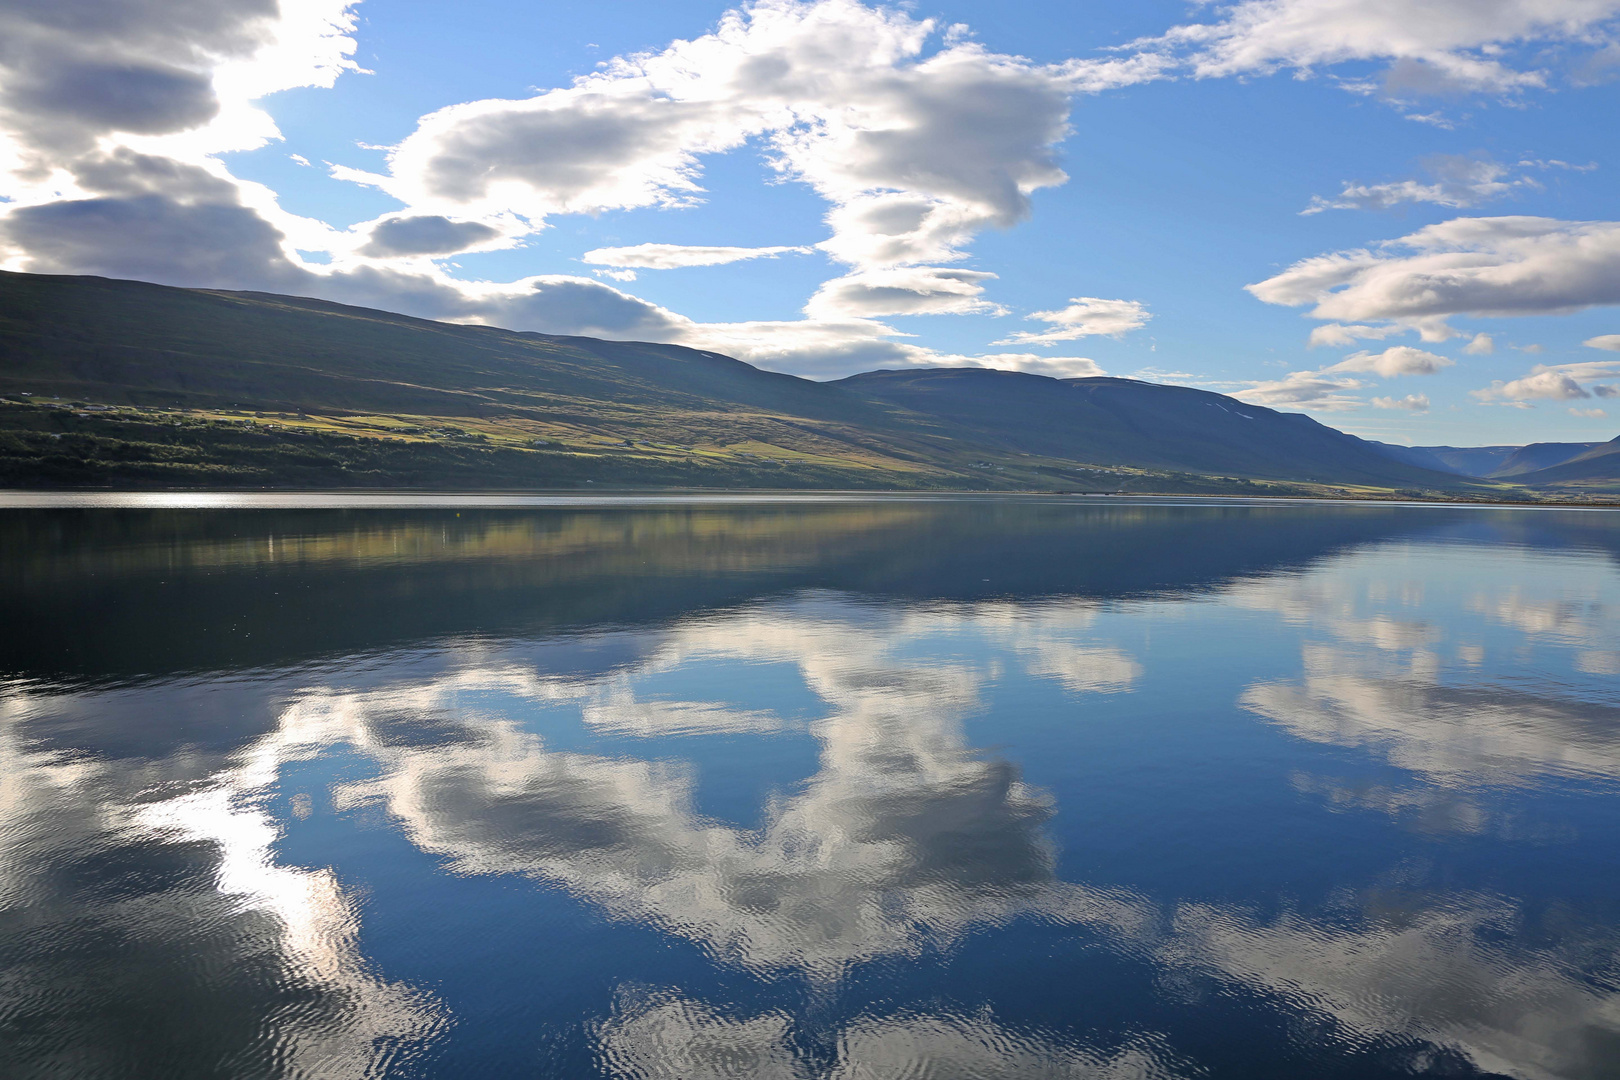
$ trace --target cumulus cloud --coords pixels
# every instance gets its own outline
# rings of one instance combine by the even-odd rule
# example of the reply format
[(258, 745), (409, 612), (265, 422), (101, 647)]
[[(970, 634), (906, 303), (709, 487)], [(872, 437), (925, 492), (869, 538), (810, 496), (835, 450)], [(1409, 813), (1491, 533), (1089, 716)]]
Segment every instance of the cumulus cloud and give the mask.
[[(814, 375), (926, 363), (1037, 364), (1014, 352), (962, 358), (922, 347), (875, 319), (892, 314), (999, 313), (983, 271), (954, 268), (978, 233), (1024, 221), (1034, 192), (1065, 182), (1054, 148), (1068, 135), (1071, 98), (1189, 71), (1201, 77), (1372, 60), (1408, 65), (1400, 79), (1417, 80), (1424, 64), (1453, 78), (1510, 67), (1498, 44), (1595, 36), (1615, 0), (1510, 0), (1464, 18), (1453, 0), (1415, 20), (1391, 8), (1313, 0), (1253, 0), (1110, 57), (1044, 64), (996, 52), (906, 11), (845, 0), (765, 0), (725, 14), (712, 32), (608, 63), (568, 85), (521, 99), (459, 102), (425, 116), (376, 173), (337, 168), (336, 175), (376, 186), (400, 199), (403, 209), (347, 231), (284, 211), (270, 190), (234, 177), (217, 155), (262, 145), (279, 134), (257, 99), (290, 86), (327, 86), (353, 64), (351, 0), (195, 0), (166, 4), (85, 0), (62, 9), (25, 5), (0, 14), (0, 166), (14, 181), (0, 213), (0, 265), (13, 269), (135, 277), (171, 284), (291, 291), (420, 315), (550, 332), (654, 339), (723, 351), (769, 367)], [(511, 244), (555, 215), (689, 205), (703, 198), (704, 157), (757, 145), (779, 177), (806, 185), (826, 200), (829, 236), (815, 247), (849, 268), (810, 298), (803, 321), (701, 324), (588, 277), (543, 274), (507, 282), (464, 281), (435, 258)], [(999, 344), (1041, 345), (1137, 329), (1149, 318), (1141, 303), (1080, 298), (1064, 310), (1034, 314), (1051, 328), (1014, 334)], [(624, 283), (639, 269), (707, 265), (805, 250), (642, 244), (587, 252), (599, 275)], [(1379, 315), (1323, 316), (1340, 320), (1335, 345), (1383, 336)], [(1388, 250), (1331, 256), (1369, 274), (1402, 260)], [(1400, 314), (1392, 318), (1440, 334), (1443, 317)], [(1043, 369), (1086, 371), (1083, 358), (1053, 358)], [(1360, 280), (1320, 286), (1340, 298)], [(301, 252), (326, 252), (327, 263), (306, 262)]]
[(807, 254), (813, 249), (802, 246), (730, 247), (645, 243), (632, 246), (599, 248), (588, 251), (580, 258), (588, 264), (625, 268), (658, 269), (721, 265), (759, 258), (773, 258), (783, 254)]
[(1296, 407), (1328, 412), (1345, 411), (1360, 407), (1364, 402), (1346, 392), (1360, 388), (1363, 384), (1358, 380), (1346, 377), (1337, 377), (1313, 371), (1289, 373), (1284, 379), (1258, 382), (1245, 389), (1236, 392), (1233, 396), (1251, 403), (1275, 408)]
[(864, 317), (891, 315), (984, 313), (1002, 314), (1006, 309), (983, 298), (983, 282), (997, 277), (992, 273), (962, 269), (931, 267), (892, 267), (858, 272), (824, 283), (806, 305), (805, 312), (813, 318)]
[(301, 0), (281, 5), (271, 0), (163, 2), (159, 0), (83, 0), (72, 4), (13, 4), (0, 11), (0, 129), (9, 145), (5, 149), (21, 175), (41, 179), (66, 155), (90, 151), (106, 135), (163, 136), (227, 121), (257, 145), (273, 126), (263, 114), (246, 117), (246, 99), (294, 86), (329, 85), (352, 61), (350, 0)]
[(1340, 347), (1353, 347), (1359, 339), (1381, 340), (1397, 334), (1408, 332), (1409, 328), (1393, 324), (1374, 326), (1353, 324), (1349, 325), (1331, 323), (1313, 328), (1308, 338), (1307, 347), (1314, 348), (1319, 346)]
[(1390, 321), (1417, 328), (1427, 342), (1456, 336), (1444, 320), (1455, 315), (1513, 316), (1563, 313), (1620, 302), (1620, 221), (1574, 222), (1523, 216), (1452, 219), (1370, 249), (1343, 251), (1302, 260), (1275, 276), (1246, 288), (1262, 302), (1290, 306), (1312, 305), (1312, 317), (1347, 322)]
[(1394, 346), (1380, 353), (1360, 352), (1324, 370), (1331, 371), (1359, 372), (1376, 374), (1384, 378), (1392, 378), (1401, 376), (1433, 374), (1455, 363), (1449, 358), (1408, 346)]
[(234, 178), (215, 155), (260, 146), (280, 133), (255, 101), (270, 92), (301, 86), (329, 86), (343, 70), (353, 69), (350, 0), (131, 2), (85, 1), (68, 5), (12, 5), (0, 14), (0, 172), (5, 173), (7, 202), (0, 210), (0, 264), (12, 269), (129, 276), (168, 283), (281, 289), (304, 279), (295, 249), (325, 250), (344, 243), (337, 229), (280, 211), (272, 191)]
[(1567, 410), (1570, 415), (1581, 418), (1590, 419), (1600, 419), (1606, 416), (1606, 411), (1601, 408), (1576, 408), (1572, 407)]
[(1121, 336), (1146, 324), (1152, 317), (1141, 302), (1075, 296), (1064, 309), (1032, 312), (1027, 318), (1047, 322), (1053, 327), (1046, 331), (1034, 332), (1030, 331), (1016, 332), (997, 344), (1045, 345), (1090, 336)]
[[(490, 100), (454, 105), (430, 115), (390, 153), (386, 175), (338, 169), (337, 176), (379, 186), (419, 211), (472, 216), (512, 212), (540, 225), (547, 216), (652, 206), (681, 207), (702, 198), (702, 158), (760, 138), (780, 175), (806, 183), (829, 201), (832, 236), (819, 246), (861, 274), (958, 259), (966, 242), (984, 228), (1011, 226), (1028, 215), (1031, 193), (1064, 181), (1052, 149), (1068, 132), (1069, 96), (1102, 80), (1118, 65), (1042, 66), (952, 37), (930, 55), (935, 22), (846, 0), (765, 0), (723, 16), (715, 32), (655, 52), (617, 59), (571, 85), (522, 100)], [(938, 272), (921, 277), (920, 299), (878, 301), (856, 281), (829, 287), (815, 305), (821, 315), (848, 299), (842, 314), (985, 310), (980, 304), (940, 299)], [(896, 280), (881, 287), (890, 298), (903, 287)], [(681, 259), (671, 250), (648, 258)]]
[(1507, 382), (1495, 381), (1490, 388), (1474, 391), (1474, 395), (1484, 400), (1497, 399), (1519, 401), (1533, 399), (1570, 399), (1591, 397), (1590, 393), (1567, 374), (1554, 370), (1539, 370), (1527, 376)]
[(482, 223), (470, 221), (454, 221), (441, 216), (397, 216), (382, 220), (371, 229), (368, 242), (358, 250), (360, 254), (378, 257), (399, 256), (427, 256), (452, 254), (489, 243), (502, 235), (500, 230)]
[(1086, 378), (1103, 376), (1107, 373), (1091, 359), (1080, 357), (1054, 357), (1028, 353), (1000, 353), (958, 358), (968, 365), (1003, 370), (1018, 371), (1060, 378)]
[(1620, 351), (1620, 334), (1610, 334), (1597, 336), (1586, 340), (1582, 343), (1588, 347), (1613, 351)]
[(240, 187), (206, 168), (122, 149), (110, 155), (87, 156), (72, 164), (83, 197), (15, 206), (0, 222), (0, 239), (28, 252), (28, 269), (45, 273), (88, 273), (177, 284), (248, 288), (287, 288), (302, 278), (285, 256), (285, 234), (243, 201)]
[[(1360, 407), (1365, 402), (1347, 392), (1363, 388), (1365, 384), (1348, 374), (1368, 374), (1387, 379), (1405, 376), (1433, 374), (1455, 363), (1448, 358), (1409, 346), (1393, 346), (1379, 353), (1361, 351), (1321, 370), (1291, 372), (1282, 379), (1253, 383), (1234, 395), (1240, 399), (1272, 407), (1294, 407), (1327, 412), (1346, 411)], [(1403, 409), (1416, 412), (1428, 410), (1430, 402), (1426, 395), (1412, 394), (1401, 398), (1381, 397), (1371, 399), (1370, 404), (1382, 409)], [(1355, 327), (1339, 327), (1343, 330), (1360, 329)]]
[(1568, 400), (1616, 396), (1620, 389), (1612, 384), (1591, 384), (1596, 379), (1620, 377), (1620, 362), (1600, 361), (1560, 365), (1538, 365), (1526, 376), (1506, 382), (1497, 379), (1490, 387), (1470, 392), (1481, 401), (1527, 402), (1533, 400)]
[(1464, 352), (1470, 355), (1489, 355), (1494, 353), (1495, 347), (1494, 340), (1491, 335), (1484, 333), (1478, 333), (1464, 348)]
[(1604, 27), (1620, 10), (1615, 0), (1493, 0), (1485, 5), (1472, 0), (1432, 0), (1417, 7), (1399, 0), (1244, 0), (1218, 10), (1219, 21), (1182, 25), (1157, 38), (1144, 39), (1127, 46), (1172, 56), (1199, 78), (1226, 77), (1290, 70), (1304, 77), (1321, 68), (1354, 62), (1385, 63), (1381, 79), (1346, 80), (1347, 88), (1397, 97), (1464, 92), (1510, 94), (1548, 84), (1544, 70), (1514, 66), (1516, 48), (1535, 41), (1556, 41), (1601, 48), (1608, 40)]
[[(1064, 181), (1052, 148), (1068, 132), (1069, 97), (1145, 78), (1152, 63), (1109, 59), (1044, 66), (989, 51), (958, 34), (939, 38), (934, 22), (848, 0), (768, 0), (725, 15), (714, 32), (652, 53), (616, 60), (571, 85), (523, 100), (469, 102), (433, 112), (391, 152), (387, 174), (336, 173), (381, 187), (403, 200), (405, 209), (345, 231), (283, 211), (271, 190), (234, 178), (215, 155), (277, 137), (273, 122), (252, 103), (264, 93), (294, 85), (324, 85), (352, 66), (349, 5), (332, 0), (224, 5), (202, 0), (141, 14), (127, 5), (104, 12), (91, 0), (76, 48), (173, 60), (174, 74), (149, 78), (119, 59), (129, 77), (86, 105), (79, 135), (47, 117), (36, 75), (69, 80), (71, 66), (0, 48), (0, 90), (32, 87), (10, 113), (0, 93), (0, 133), (12, 132), (0, 167), (16, 166), (26, 148), (55, 188), (21, 189), (0, 212), (0, 263), (10, 269), (133, 277), (167, 284), (295, 292), (438, 318), (549, 332), (650, 339), (724, 351), (763, 365), (817, 376), (932, 362), (976, 363), (904, 341), (875, 315), (1001, 311), (981, 294), (992, 274), (949, 267), (979, 230), (1012, 225), (1027, 216), (1032, 192)], [(701, 197), (701, 157), (752, 141), (763, 146), (780, 176), (807, 184), (828, 200), (831, 237), (819, 247), (853, 269), (816, 292), (804, 321), (700, 324), (586, 276), (538, 275), (507, 282), (467, 281), (432, 260), (462, 251), (507, 246), (554, 214), (687, 204)], [(720, 263), (807, 250), (803, 247), (746, 249), (649, 244), (587, 252), (601, 276), (633, 281), (635, 270)], [(63, 18), (12, 14), (8, 25), (25, 29), (0, 42), (41, 42)], [(135, 119), (109, 117), (113, 108), (147, 110)], [(1072, 358), (1047, 364), (1083, 372), (1086, 363)], [(41, 120), (25, 132), (5, 117)], [(327, 253), (326, 262), (305, 262), (304, 251)]]
[(1540, 188), (1540, 184), (1529, 176), (1513, 176), (1510, 167), (1494, 160), (1457, 155), (1436, 155), (1423, 162), (1425, 170), (1435, 178), (1432, 183), (1424, 183), (1410, 179), (1373, 185), (1345, 182), (1339, 195), (1329, 198), (1315, 195), (1302, 214), (1309, 215), (1332, 209), (1386, 210), (1404, 203), (1425, 203), (1454, 208), (1468, 208), (1530, 188)]

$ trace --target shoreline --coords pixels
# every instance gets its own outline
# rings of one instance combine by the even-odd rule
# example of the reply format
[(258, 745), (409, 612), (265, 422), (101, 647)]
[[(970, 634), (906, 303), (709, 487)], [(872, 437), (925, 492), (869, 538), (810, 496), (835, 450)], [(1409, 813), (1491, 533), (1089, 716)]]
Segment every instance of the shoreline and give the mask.
[(1280, 504), (1494, 509), (1620, 511), (1620, 502), (1498, 501), (1354, 497), (1235, 495), (1116, 492), (850, 490), (754, 489), (741, 490), (691, 489), (623, 489), (598, 492), (560, 491), (345, 489), (257, 489), (84, 490), (54, 489), (0, 489), (0, 510), (53, 509), (181, 509), (185, 510), (318, 509), (561, 509), (606, 507), (786, 504), (871, 501), (898, 502), (1024, 500), (1075, 500), (1157, 504), (1262, 506)]

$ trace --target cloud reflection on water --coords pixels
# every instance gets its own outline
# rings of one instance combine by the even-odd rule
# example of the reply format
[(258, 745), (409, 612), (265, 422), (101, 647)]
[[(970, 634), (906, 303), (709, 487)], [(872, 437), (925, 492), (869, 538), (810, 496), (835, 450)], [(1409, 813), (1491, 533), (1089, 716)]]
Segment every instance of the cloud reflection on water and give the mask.
[[(991, 619), (981, 628), (971, 614), (911, 612), (897, 620), (873, 608), (821, 599), (678, 623), (641, 664), (596, 680), (535, 678), (512, 666), (458, 673), (448, 680), (345, 694), (311, 693), (289, 706), (289, 724), (344, 731), (382, 766), (377, 780), (348, 788), (347, 800), (373, 799), (384, 805), (421, 849), (445, 856), (462, 873), (523, 873), (559, 884), (620, 917), (645, 922), (699, 943), (716, 957), (762, 972), (790, 969), (830, 979), (854, 963), (947, 947), (968, 932), (1025, 917), (1129, 931), (1142, 916), (1115, 894), (1058, 881), (1044, 825), (1051, 813), (1050, 798), (1022, 783), (1015, 765), (987, 758), (967, 745), (961, 727), (989, 674), (982, 664), (905, 658), (915, 642), (968, 628), (996, 636), (1032, 632), (1017, 620)], [(681, 768), (649, 761), (549, 749), (541, 737), (504, 718), (479, 724), (475, 734), (428, 746), (383, 746), (370, 733), (376, 715), (441, 715), (455, 695), (477, 685), (547, 702), (574, 700), (588, 723), (625, 731), (624, 722), (601, 723), (604, 699), (634, 716), (646, 715), (632, 693), (637, 675), (722, 658), (794, 663), (827, 712), (808, 726), (820, 745), (819, 770), (795, 791), (776, 800), (759, 829), (743, 829), (702, 818), (693, 808), (691, 776)], [(663, 715), (712, 717), (702, 731), (772, 730), (747, 709), (730, 716), (716, 703), (661, 702)], [(1104, 684), (1111, 690), (1135, 677), (1135, 663), (1112, 650)], [(1061, 614), (1045, 611), (1035, 625), (1067, 627)]]
[(598, 1033), (601, 1060), (608, 1074), (624, 1080), (848, 1080), (1164, 1080), (1189, 1073), (1157, 1036), (1137, 1036), (1113, 1050), (1098, 1050), (1057, 1033), (1008, 1027), (988, 1012), (904, 1011), (887, 1015), (859, 1015), (837, 1032), (832, 1062), (812, 1066), (793, 1044), (793, 1019), (781, 1013), (737, 1014), (667, 990), (626, 995)]
[[(1557, 778), (1605, 781), (1620, 775), (1620, 709), (1609, 696), (1557, 677), (1555, 665), (1523, 663), (1529, 649), (1548, 647), (1564, 650), (1571, 671), (1589, 673), (1620, 639), (1620, 623), (1592, 592), (1597, 585), (1591, 564), (1565, 556), (1527, 564), (1523, 556), (1497, 554), (1502, 585), (1482, 589), (1474, 584), (1444, 627), (1426, 617), (1422, 594), (1393, 597), (1377, 575), (1376, 560), (1389, 554), (1367, 551), (1335, 560), (1339, 565), (1308, 575), (1259, 579), (1231, 587), (1230, 600), (1249, 609), (1274, 611), (1302, 629), (1301, 678), (1257, 680), (1242, 693), (1241, 704), (1297, 737), (1311, 741), (1373, 750), (1439, 788), (1522, 787)], [(1444, 580), (1443, 550), (1426, 554), (1430, 565), (1407, 567), (1407, 574)], [(1446, 627), (1461, 627), (1468, 639), (1456, 643), (1457, 667), (1445, 660)], [(1563, 563), (1569, 572), (1538, 583), (1537, 571)], [(1491, 650), (1485, 649), (1478, 615), (1496, 628)], [(1571, 584), (1584, 579), (1593, 583), (1582, 591)]]
[[(355, 943), (355, 907), (331, 873), (277, 865), (267, 798), (288, 765), (347, 745), (375, 767), (375, 777), (342, 788), (344, 803), (381, 806), (414, 844), (462, 874), (522, 875), (564, 890), (611, 917), (656, 928), (758, 978), (834, 986), (860, 964), (949, 952), (973, 935), (1024, 920), (1079, 930), (1127, 961), (1256, 996), (1319, 1025), (1325, 1041), (1351, 1049), (1423, 1042), (1484, 1069), (1527, 1078), (1610, 1076), (1620, 1035), (1620, 939), (1600, 928), (1523, 936), (1524, 906), (1509, 898), (1460, 889), (1358, 889), (1322, 911), (1255, 912), (1231, 903), (1146, 895), (1061, 880), (1050, 832), (1053, 798), (969, 743), (964, 727), (1002, 675), (991, 652), (1074, 694), (1121, 693), (1143, 686), (1148, 664), (1095, 630), (1097, 605), (1086, 601), (885, 606), (824, 592), (681, 619), (655, 631), (626, 632), (625, 660), (600, 671), (545, 674), (516, 642), (383, 656), (358, 673), (299, 672), (238, 691), (270, 713), (269, 731), (214, 750), (183, 742), (164, 759), (67, 753), (59, 748), (98, 716), (161, 710), (162, 687), (46, 695), (15, 687), (4, 699), (0, 797), (0, 902), (135, 942), (147, 970), (200, 997), (202, 981), (156, 953), (159, 944), (200, 937), (234, 972), (214, 1008), (235, 1021), (275, 1009), (289, 986), (308, 998), (277, 1025), (278, 1052), (313, 1075), (365, 1075), (443, 1030), (443, 1015), (427, 995), (371, 974)], [(1351, 785), (1295, 773), (1295, 789), (1358, 810), (1426, 816), (1437, 830), (1476, 834), (1494, 826), (1480, 790), (1612, 778), (1620, 764), (1620, 711), (1543, 679), (1454, 679), (1447, 626), (1433, 614), (1437, 590), (1355, 591), (1343, 563), (1231, 585), (1217, 599), (1228, 607), (1276, 614), (1303, 634), (1299, 677), (1261, 678), (1243, 690), (1242, 705), (1295, 739), (1370, 751), (1411, 774), (1411, 784)], [(1166, 1036), (1124, 1032), (1089, 1044), (982, 1013), (900, 1004), (840, 1020), (832, 1056), (812, 1063), (796, 1040), (796, 1016), (705, 1001), (700, 993), (671, 989), (626, 996), (595, 1033), (604, 1068), (633, 1077), (1157, 1077), (1190, 1073)], [(695, 770), (684, 762), (562, 746), (528, 722), (537, 709), (575, 708), (586, 732), (623, 740), (804, 731), (818, 744), (815, 773), (769, 803), (756, 829), (718, 822), (695, 809)], [(730, 662), (791, 665), (824, 708), (813, 717), (656, 691), (655, 677)], [(1546, 639), (1578, 658), (1613, 648), (1607, 614), (1566, 598), (1539, 615), (1535, 597), (1486, 594), (1473, 608), (1521, 647)], [(88, 1053), (111, 1053), (128, 1036), (85, 1018), (112, 992), (70, 975), (81, 954), (54, 959), (14, 933), (0, 935), (43, 990), (8, 1009), (89, 1026)], [(82, 851), (173, 861), (170, 879), (78, 890), (50, 867), (88, 863)], [(262, 1033), (222, 1030), (220, 1053), (263, 1054)]]
[[(382, 775), (368, 787), (419, 845), (467, 872), (529, 874), (558, 884), (612, 914), (702, 943), (713, 956), (763, 974), (793, 970), (831, 979), (855, 963), (949, 947), (965, 935), (1027, 918), (1087, 930), (1123, 954), (1241, 988), (1326, 1023), (1330, 1041), (1351, 1049), (1416, 1039), (1493, 1071), (1530, 1078), (1602, 1076), (1620, 1030), (1620, 998), (1601, 973), (1620, 964), (1620, 943), (1608, 934), (1529, 947), (1513, 940), (1520, 909), (1506, 898), (1445, 891), (1413, 894), (1398, 910), (1371, 894), (1341, 910), (1266, 917), (1218, 903), (1170, 902), (1058, 880), (1045, 830), (1051, 800), (1019, 780), (1015, 768), (973, 752), (960, 728), (993, 673), (979, 664), (943, 661), (951, 634), (970, 629), (1025, 655), (1031, 673), (1089, 612), (1043, 615), (1052, 638), (998, 609), (907, 613), (903, 632), (862, 606), (823, 602), (810, 608), (768, 607), (680, 623), (645, 662), (647, 670), (733, 657), (795, 662), (830, 711), (809, 727), (822, 746), (818, 773), (773, 807), (758, 832), (719, 825), (693, 813), (689, 774), (666, 764), (549, 750), (540, 738), (502, 719), (482, 723), (479, 736), (381, 754)], [(1350, 645), (1306, 648), (1304, 684), (1251, 688), (1244, 702), (1299, 737), (1380, 747), (1433, 784), (1516, 783), (1605, 767), (1615, 744), (1590, 737), (1593, 716), (1582, 706), (1519, 692), (1479, 691), (1461, 706), (1439, 695), (1432, 656), (1445, 635), (1420, 620), (1333, 617), (1325, 621)], [(1134, 1050), (1117, 1059), (1082, 1046), (1029, 1044), (941, 1013), (861, 1020), (843, 1035), (848, 1057), (830, 1075), (1164, 1075), (1166, 1059)], [(783, 1019), (737, 1014), (683, 998), (619, 1016), (603, 1033), (604, 1056), (627, 1076), (727, 1076), (735, 1065), (798, 1077), (808, 1066), (788, 1053)], [(304, 698), (293, 709), (344, 715), (363, 732), (374, 711), (445, 709), (442, 688), (432, 682), (410, 690)], [(1419, 800), (1464, 831), (1481, 827), (1478, 802), (1441, 807), (1420, 788), (1361, 800), (1390, 812)], [(551, 700), (595, 701), (592, 681), (539, 682), (525, 692)], [(626, 696), (640, 667), (603, 678)], [(460, 686), (514, 676), (468, 672), (454, 676)], [(991, 1057), (957, 1073), (945, 1063), (973, 1059), (969, 1044)], [(702, 1046), (736, 1050), (703, 1065)]]
[(11, 1061), (7, 1076), (263, 1075), (370, 1078), (386, 1060), (405, 1061), (445, 1029), (445, 1016), (431, 995), (375, 976), (356, 944), (356, 906), (330, 871), (279, 866), (270, 850), (280, 831), (261, 800), (285, 759), (279, 730), (237, 757), (184, 751), (166, 760), (99, 758), (42, 749), (21, 736), (31, 721), (53, 714), (100, 711), (128, 691), (40, 697), (13, 686), (0, 700), (0, 968), (6, 971), (0, 1018)]

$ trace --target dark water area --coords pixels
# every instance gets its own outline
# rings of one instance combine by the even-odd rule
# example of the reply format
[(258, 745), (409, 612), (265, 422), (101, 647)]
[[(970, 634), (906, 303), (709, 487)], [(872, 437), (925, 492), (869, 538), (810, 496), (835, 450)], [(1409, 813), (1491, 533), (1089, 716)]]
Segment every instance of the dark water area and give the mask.
[(1549, 510), (989, 496), (985, 498), (410, 504), (0, 507), (0, 1077), (507, 1077), (818, 1080), (1026, 1078), (1620, 1077), (1620, 513)]

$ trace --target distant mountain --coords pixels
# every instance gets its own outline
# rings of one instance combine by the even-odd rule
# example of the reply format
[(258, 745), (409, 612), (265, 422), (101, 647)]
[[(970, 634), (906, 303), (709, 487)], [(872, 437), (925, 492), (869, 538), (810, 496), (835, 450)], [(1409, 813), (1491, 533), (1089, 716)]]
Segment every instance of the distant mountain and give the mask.
[(1535, 471), (1522, 473), (1513, 478), (1517, 482), (1539, 486), (1610, 489), (1620, 488), (1620, 437), (1609, 442), (1596, 444), (1584, 452), (1552, 466)]
[(598, 482), (621, 485), (1235, 491), (1308, 494), (1343, 486), (1440, 492), (1489, 489), (1473, 481), (1387, 455), (1376, 446), (1296, 414), (1281, 413), (1201, 390), (1110, 378), (1065, 379), (973, 368), (874, 372), (827, 384), (764, 371), (720, 354), (677, 346), (566, 337), (442, 323), (304, 298), (173, 288), (129, 281), (0, 273), (0, 449), (0, 484), (537, 488)]
[(1520, 448), (1501, 463), (1499, 467), (1488, 475), (1493, 478), (1516, 477), (1562, 464), (1577, 458), (1605, 444), (1598, 442), (1588, 443), (1535, 443)]
[(1393, 459), (1424, 468), (1478, 478), (1513, 478), (1561, 464), (1604, 444), (1600, 443), (1539, 443), (1522, 446), (1501, 445), (1476, 447), (1418, 446), (1409, 447), (1379, 442), (1370, 442), (1371, 446)]
[(956, 436), (1022, 453), (1115, 466), (1131, 465), (1253, 478), (1274, 478), (1324, 483), (1387, 486), (1435, 486), (1439, 472), (1395, 461), (1364, 440), (1329, 428), (1304, 415), (1282, 413), (1204, 390), (1114, 378), (1053, 379), (1036, 375), (974, 368), (880, 371), (853, 376), (836, 383), (870, 400), (882, 401), (931, 418)]
[(1471, 477), (1488, 477), (1522, 447), (1505, 445), (1464, 448), (1445, 446), (1410, 447), (1373, 441), (1371, 445), (1391, 458), (1416, 466)]

